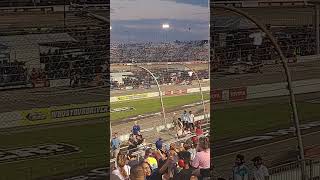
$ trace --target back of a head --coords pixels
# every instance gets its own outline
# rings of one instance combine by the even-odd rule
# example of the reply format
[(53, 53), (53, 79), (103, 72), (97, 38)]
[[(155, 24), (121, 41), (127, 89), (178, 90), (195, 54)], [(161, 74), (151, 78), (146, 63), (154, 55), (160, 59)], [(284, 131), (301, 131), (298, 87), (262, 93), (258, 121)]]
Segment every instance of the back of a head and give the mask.
[(139, 164), (140, 165), (136, 165), (131, 168), (130, 173), (130, 180), (145, 180), (145, 176), (143, 167)]
[(209, 138), (205, 137), (200, 137), (199, 140), (199, 144), (201, 148), (205, 150), (210, 148), (210, 145)]
[(237, 158), (242, 161), (244, 161), (244, 156), (241, 154), (237, 154), (236, 158)]

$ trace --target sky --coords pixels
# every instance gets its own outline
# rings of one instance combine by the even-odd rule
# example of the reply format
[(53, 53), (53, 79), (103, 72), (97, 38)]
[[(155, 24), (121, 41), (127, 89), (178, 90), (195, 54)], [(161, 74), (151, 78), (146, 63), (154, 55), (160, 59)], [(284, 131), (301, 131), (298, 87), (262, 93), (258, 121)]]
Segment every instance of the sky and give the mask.
[[(179, 41), (200, 40), (208, 40), (209, 34), (209, 16), (208, 0), (111, 0), (111, 42), (131, 43), (144, 42), (161, 42), (179, 40)], [(170, 29), (162, 29), (162, 24), (170, 24)]]

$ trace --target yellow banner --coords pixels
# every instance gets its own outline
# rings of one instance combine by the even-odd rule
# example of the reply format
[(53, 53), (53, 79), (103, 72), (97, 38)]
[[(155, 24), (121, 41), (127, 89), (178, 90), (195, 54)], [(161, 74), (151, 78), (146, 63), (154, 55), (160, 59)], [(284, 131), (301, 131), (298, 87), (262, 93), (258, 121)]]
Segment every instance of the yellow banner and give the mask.
[(135, 94), (129, 95), (119, 96), (117, 97), (118, 101), (125, 101), (139, 99), (148, 98), (148, 94), (150, 93), (144, 93), (142, 94)]
[(98, 102), (98, 103), (76, 104), (65, 106), (61, 106), (46, 108), (39, 108), (30, 110), (22, 111), (21, 112), (23, 119), (22, 119), (20, 124), (24, 126), (25, 125), (33, 125), (49, 123), (64, 121), (77, 120), (83, 119), (100, 118), (107, 117), (109, 111), (109, 107), (108, 103), (104, 102)]

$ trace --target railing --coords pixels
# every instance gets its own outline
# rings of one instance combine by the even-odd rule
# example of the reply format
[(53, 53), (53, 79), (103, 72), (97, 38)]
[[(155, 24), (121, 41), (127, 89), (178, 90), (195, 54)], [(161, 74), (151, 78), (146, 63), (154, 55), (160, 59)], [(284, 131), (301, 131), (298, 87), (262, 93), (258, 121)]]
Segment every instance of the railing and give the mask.
[[(301, 178), (301, 169), (300, 167), (301, 161), (295, 161), (297, 162), (293, 162), (270, 168), (270, 180), (288, 180), (286, 179), (295, 180), (300, 180)], [(307, 179), (311, 180), (320, 178), (320, 160), (312, 160), (308, 159), (310, 160), (306, 160), (306, 169)]]

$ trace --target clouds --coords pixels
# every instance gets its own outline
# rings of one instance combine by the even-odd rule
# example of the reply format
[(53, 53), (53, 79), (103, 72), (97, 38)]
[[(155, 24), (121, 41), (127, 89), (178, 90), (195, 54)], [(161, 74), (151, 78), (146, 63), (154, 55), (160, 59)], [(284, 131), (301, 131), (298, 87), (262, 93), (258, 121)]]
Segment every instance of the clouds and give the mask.
[[(161, 27), (163, 23), (169, 23), (171, 27), (167, 34), (168, 40), (191, 40), (208, 39), (209, 29), (208, 25), (209, 23), (209, 9), (204, 5), (208, 2), (205, 0), (133, 0), (111, 0), (111, 23), (112, 27), (111, 36), (111, 41), (128, 41), (128, 39), (135, 42), (148, 41), (164, 41), (164, 34), (166, 33)], [(191, 31), (188, 31), (190, 27)]]
[(182, 3), (178, 3), (174, 1), (166, 0), (167, 1), (161, 0), (111, 0), (111, 6), (112, 10), (111, 15), (111, 21), (117, 20), (121, 20), (154, 19), (170, 19), (172, 18), (185, 20), (186, 19), (194, 20), (201, 19), (209, 19), (209, 11), (208, 7), (204, 7), (196, 5)]

